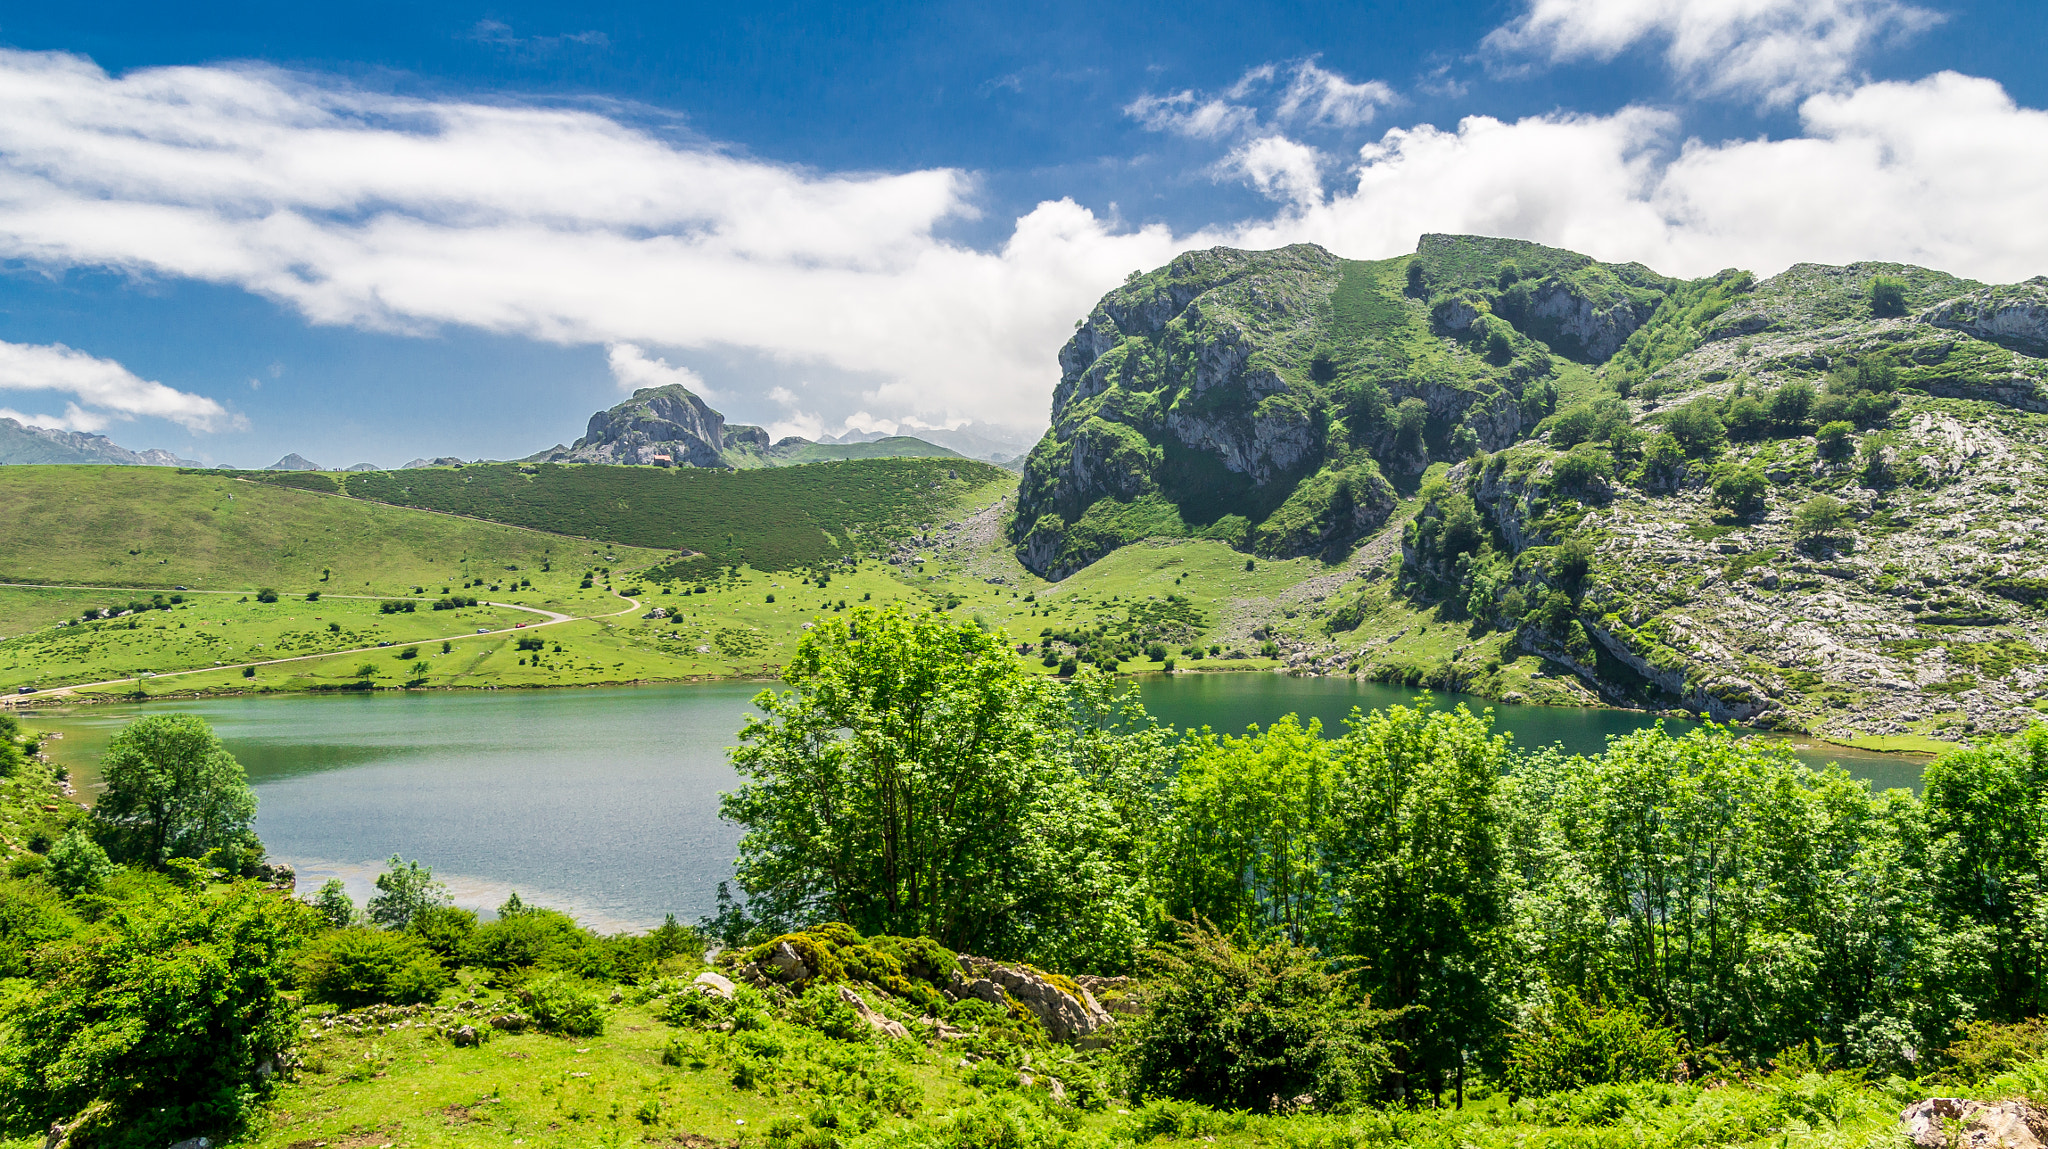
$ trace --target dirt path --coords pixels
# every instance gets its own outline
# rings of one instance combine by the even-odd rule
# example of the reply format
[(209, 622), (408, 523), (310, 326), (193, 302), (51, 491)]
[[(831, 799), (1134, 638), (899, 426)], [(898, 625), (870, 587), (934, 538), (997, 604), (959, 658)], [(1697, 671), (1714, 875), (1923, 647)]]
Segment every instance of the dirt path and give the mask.
[[(632, 613), (640, 608), (640, 601), (612, 592), (628, 604), (622, 610), (600, 615), (576, 616), (518, 604), (487, 602), (482, 604), (542, 615), (547, 621), (492, 630), (472, 631), (454, 635), (410, 640), (402, 645), (415, 645), (438, 642), (453, 642), (500, 636), (524, 629), (535, 630), (584, 618), (611, 618)], [(252, 667), (272, 666), (352, 654), (372, 653), (393, 645), (362, 647), (275, 659), (225, 664), (153, 674), (151, 680)], [(40, 703), (70, 697), (80, 690), (142, 681), (134, 675), (115, 679), (38, 690), (29, 695), (0, 695), (0, 707), (14, 708), (27, 701)], [(52, 589), (109, 590), (134, 591), (139, 588), (73, 587), (67, 586)], [(333, 598), (406, 598), (401, 596), (334, 595)], [(235, 591), (201, 591), (188, 593), (231, 594)], [(0, 584), (4, 586), (48, 586), (44, 584)]]

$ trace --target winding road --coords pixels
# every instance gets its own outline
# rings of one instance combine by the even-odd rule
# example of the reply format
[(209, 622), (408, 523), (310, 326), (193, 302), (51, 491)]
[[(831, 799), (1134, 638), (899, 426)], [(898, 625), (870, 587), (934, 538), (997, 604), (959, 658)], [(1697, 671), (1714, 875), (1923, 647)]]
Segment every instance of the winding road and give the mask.
[[(570, 621), (618, 617), (639, 610), (641, 602), (613, 591), (614, 596), (627, 603), (626, 608), (606, 614), (578, 616), (518, 604), (490, 602), (480, 604), (542, 615), (547, 621), (480, 632), (473, 630), (461, 634), (408, 640), (404, 645), (486, 639), (520, 630), (536, 630)], [(206, 667), (156, 673), (151, 680), (253, 667), (273, 666), (351, 654), (371, 653), (397, 643), (378, 646), (352, 648), (283, 658), (220, 664)], [(40, 689), (29, 695), (9, 694), (0, 697), (0, 707), (12, 709), (27, 701), (44, 702), (73, 695), (77, 691), (141, 680), (138, 676), (126, 676), (115, 679)], [(0, 583), (0, 587), (102, 591), (129, 594), (154, 594), (171, 592), (177, 588), (110, 587), (14, 583)], [(409, 596), (328, 595), (321, 598), (381, 600), (432, 601)], [(245, 595), (246, 591), (181, 590), (183, 594)]]

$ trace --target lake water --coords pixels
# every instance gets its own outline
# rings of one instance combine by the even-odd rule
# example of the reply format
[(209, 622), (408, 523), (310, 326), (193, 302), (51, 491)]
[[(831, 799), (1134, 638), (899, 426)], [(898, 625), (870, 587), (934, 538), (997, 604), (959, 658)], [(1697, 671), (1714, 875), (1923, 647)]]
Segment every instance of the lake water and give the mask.
[[(739, 832), (717, 818), (718, 794), (738, 783), (725, 757), (761, 683), (714, 683), (617, 689), (305, 695), (80, 707), (34, 712), (28, 724), (64, 735), (51, 748), (91, 793), (93, 763), (118, 728), (138, 714), (180, 710), (205, 717), (247, 770), (261, 802), (256, 829), (274, 857), (297, 866), (302, 893), (340, 876), (360, 903), (392, 853), (427, 863), (466, 907), (489, 909), (515, 888), (527, 902), (562, 907), (598, 929), (649, 928), (670, 912), (687, 923), (712, 910), (717, 883), (729, 876)], [(1415, 691), (1341, 679), (1238, 672), (1140, 680), (1146, 707), (1173, 724), (1236, 732), (1292, 712), (1319, 718), (1334, 733), (1351, 710), (1412, 702)], [(1559, 743), (1572, 752), (1598, 752), (1606, 738), (1650, 721), (1628, 712), (1496, 706), (1498, 721), (1523, 747)], [(1835, 761), (1882, 786), (1918, 786), (1917, 760), (1813, 746), (1799, 752), (1811, 762)], [(1439, 694), (1438, 705), (1484, 703)]]

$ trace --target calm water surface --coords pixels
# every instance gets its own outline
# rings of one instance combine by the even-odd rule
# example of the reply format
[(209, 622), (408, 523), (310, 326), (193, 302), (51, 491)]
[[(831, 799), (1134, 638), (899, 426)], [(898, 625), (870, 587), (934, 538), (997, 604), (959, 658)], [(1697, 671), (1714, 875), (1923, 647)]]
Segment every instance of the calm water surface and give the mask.
[[(687, 922), (712, 910), (717, 883), (729, 876), (739, 834), (717, 817), (718, 794), (738, 783), (725, 757), (761, 683), (719, 683), (598, 690), (440, 692), (264, 697), (75, 708), (37, 712), (30, 725), (63, 733), (52, 749), (89, 789), (93, 763), (116, 729), (140, 713), (174, 711), (203, 715), (246, 768), (261, 802), (256, 829), (274, 857), (298, 866), (302, 893), (340, 876), (360, 902), (390, 854), (421, 860), (449, 883), (459, 904), (488, 910), (516, 888), (525, 900), (565, 908), (598, 929), (648, 928), (670, 912)], [(1295, 712), (1337, 731), (1350, 710), (1413, 702), (1415, 691), (1345, 680), (1238, 673), (1153, 678), (1140, 683), (1144, 704), (1167, 722), (1233, 732)], [(1497, 720), (1524, 747), (1561, 743), (1570, 752), (1598, 752), (1607, 737), (1648, 724), (1644, 716), (1622, 712), (1497, 705)], [(1835, 761), (1882, 786), (1918, 786), (1918, 760), (1817, 747), (1799, 751), (1811, 762)], [(1437, 694), (1437, 705), (1486, 705), (1477, 699)]]

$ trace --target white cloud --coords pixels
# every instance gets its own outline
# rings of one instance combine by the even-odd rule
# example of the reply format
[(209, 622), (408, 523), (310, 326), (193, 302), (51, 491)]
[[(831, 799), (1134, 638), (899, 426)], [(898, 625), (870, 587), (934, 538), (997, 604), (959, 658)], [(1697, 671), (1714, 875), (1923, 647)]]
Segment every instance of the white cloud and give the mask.
[(1254, 128), (1257, 122), (1256, 110), (1219, 99), (1198, 99), (1191, 90), (1161, 96), (1142, 95), (1125, 107), (1124, 112), (1149, 130), (1170, 132), (1195, 139), (1213, 139), (1229, 137)]
[(1269, 135), (1246, 143), (1231, 154), (1224, 163), (1225, 170), (1241, 174), (1269, 198), (1304, 208), (1318, 206), (1323, 200), (1320, 169), (1322, 156), (1316, 149), (1279, 135)]
[(1686, 83), (1706, 93), (1748, 95), (1770, 105), (1787, 105), (1808, 94), (1843, 87), (1859, 58), (1882, 41), (1924, 30), (1942, 19), (1937, 13), (1896, 0), (1529, 0), (1522, 15), (1486, 36), (1483, 47), (1500, 59), (1541, 58), (1553, 63), (1587, 60), (1608, 61), (1644, 42), (1662, 42), (1667, 65)]
[(21, 422), (69, 430), (98, 431), (114, 420), (131, 420), (139, 416), (162, 418), (199, 432), (247, 425), (214, 400), (138, 377), (118, 362), (93, 356), (61, 344), (35, 345), (0, 342), (0, 391), (57, 391), (70, 396), (64, 416), (26, 416), (9, 410), (4, 414)]
[(615, 381), (623, 392), (678, 384), (709, 402), (715, 394), (699, 374), (687, 367), (673, 366), (664, 358), (651, 358), (640, 346), (620, 341), (607, 347), (607, 364)]
[(1351, 256), (1386, 255), (1411, 248), (1418, 231), (1468, 232), (1533, 239), (1612, 260), (1638, 260), (1669, 274), (1697, 275), (1734, 265), (1770, 275), (1796, 261), (1898, 260), (1987, 280), (2011, 281), (2048, 271), (2048, 219), (2038, 209), (2040, 188), (2048, 178), (2048, 112), (2020, 107), (1993, 81), (1945, 72), (1913, 83), (1880, 83), (1809, 99), (1798, 109), (1805, 134), (1787, 139), (1706, 143), (1676, 139), (1677, 121), (1667, 112), (1628, 107), (1610, 116), (1539, 116), (1512, 122), (1470, 116), (1451, 131), (1426, 126), (1394, 130), (1361, 151), (1355, 186), (1319, 207), (1239, 229), (1233, 239), (1255, 248), (1309, 239)]
[(1391, 87), (1380, 81), (1351, 82), (1309, 60), (1296, 65), (1293, 77), (1276, 110), (1277, 119), (1340, 128), (1359, 127), (1374, 119), (1379, 109), (1398, 103), (1399, 99)]
[[(739, 158), (711, 146), (670, 142), (588, 112), (380, 96), (270, 71), (212, 68), (155, 69), (112, 78), (75, 56), (0, 52), (0, 255), (47, 268), (100, 267), (234, 285), (285, 303), (315, 322), (420, 332), (446, 324), (606, 349), (621, 385), (703, 381), (642, 349), (728, 353), (817, 370), (801, 404), (784, 388), (771, 432), (817, 438), (842, 411), (911, 428), (957, 422), (1042, 427), (1061, 342), (1104, 290), (1189, 248), (1319, 242), (1349, 258), (1379, 258), (1411, 250), (1420, 231), (1467, 231), (1527, 238), (1686, 275), (1741, 265), (1767, 275), (1796, 260), (1900, 259), (1994, 280), (2048, 272), (2048, 221), (2037, 208), (2048, 173), (2048, 113), (2017, 106), (1995, 82), (1952, 74), (1840, 89), (1800, 105), (1801, 135), (1782, 140), (1685, 141), (1672, 114), (1650, 109), (1396, 127), (1351, 157), (1316, 152), (1275, 129), (1227, 141), (1239, 173), (1282, 201), (1273, 217), (1179, 233), (1157, 225), (1122, 231), (1070, 200), (1046, 201), (1015, 220), (1000, 244), (980, 250), (941, 237), (941, 228), (976, 211), (973, 180), (954, 170), (836, 176)], [(69, 387), (84, 420), (147, 413), (212, 427), (228, 417), (212, 401), (135, 380), (159, 410), (125, 407)], [(1277, 100), (1280, 70), (1250, 83)]]

